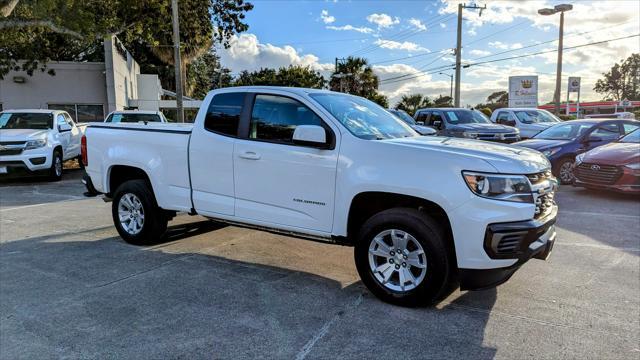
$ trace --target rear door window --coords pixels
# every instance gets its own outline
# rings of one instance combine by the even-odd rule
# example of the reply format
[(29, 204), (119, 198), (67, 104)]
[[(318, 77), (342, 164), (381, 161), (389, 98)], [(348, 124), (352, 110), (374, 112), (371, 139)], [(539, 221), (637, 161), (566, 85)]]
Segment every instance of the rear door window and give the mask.
[(215, 95), (209, 105), (205, 119), (204, 127), (208, 130), (220, 134), (230, 136), (237, 137), (241, 114), (243, 109), (246, 93), (241, 92), (239, 93), (223, 93)]
[(590, 134), (590, 136), (602, 138), (606, 140), (610, 140), (617, 139), (621, 134), (617, 123), (611, 123), (599, 126)]
[(107, 122), (118, 123), (127, 123), (148, 122), (159, 122), (161, 121), (160, 117), (156, 114), (141, 114), (121, 113), (117, 113), (111, 115), (107, 120)]
[(634, 131), (640, 127), (640, 125), (631, 123), (624, 123), (623, 126), (623, 130), (624, 134), (628, 134)]

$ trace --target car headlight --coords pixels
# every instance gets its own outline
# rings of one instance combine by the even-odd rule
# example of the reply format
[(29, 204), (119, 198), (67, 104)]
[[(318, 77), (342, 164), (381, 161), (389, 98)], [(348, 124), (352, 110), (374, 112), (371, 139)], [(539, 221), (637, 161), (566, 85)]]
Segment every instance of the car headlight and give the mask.
[(577, 155), (575, 159), (575, 164), (576, 166), (582, 163), (585, 156), (585, 154), (583, 153), (578, 155)]
[(473, 132), (462, 132), (463, 137), (467, 138), (471, 138), (474, 139), (478, 137), (478, 134)]
[(624, 166), (626, 167), (633, 170), (640, 170), (640, 162), (636, 163), (634, 163), (626, 165)]
[(482, 173), (463, 171), (463, 176), (466, 183), (472, 192), (481, 197), (505, 201), (533, 203), (533, 197), (530, 183), (526, 176), (522, 175), (510, 175)]
[(47, 139), (45, 138), (41, 139), (33, 140), (29, 140), (26, 142), (25, 149), (26, 150), (34, 149), (46, 146), (47, 142)]
[(559, 151), (561, 149), (559, 148), (554, 148), (550, 149), (542, 151), (542, 154), (547, 157), (549, 157), (553, 155)]

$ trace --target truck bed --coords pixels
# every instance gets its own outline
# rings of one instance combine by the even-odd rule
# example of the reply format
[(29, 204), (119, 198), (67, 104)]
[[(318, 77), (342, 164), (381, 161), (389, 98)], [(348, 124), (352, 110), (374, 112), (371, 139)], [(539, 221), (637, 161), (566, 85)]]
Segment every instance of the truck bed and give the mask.
[(87, 126), (86, 134), (88, 154), (88, 164), (86, 170), (93, 180), (97, 190), (104, 193), (110, 193), (116, 189), (111, 189), (109, 185), (110, 175), (115, 166), (129, 166), (142, 169), (148, 174), (158, 205), (163, 208), (187, 211), (191, 209), (190, 185), (188, 159), (188, 146), (193, 124), (147, 123), (99, 123)]

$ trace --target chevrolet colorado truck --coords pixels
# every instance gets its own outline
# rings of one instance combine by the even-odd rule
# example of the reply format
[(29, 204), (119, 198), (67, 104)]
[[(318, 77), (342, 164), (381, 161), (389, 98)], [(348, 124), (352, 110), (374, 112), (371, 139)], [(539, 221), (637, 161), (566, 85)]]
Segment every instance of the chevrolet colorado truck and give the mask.
[(421, 136), (383, 108), (363, 98), (324, 90), (272, 87), (241, 87), (212, 90), (205, 98), (193, 124), (118, 123), (89, 125), (83, 140), (83, 158), (90, 185), (112, 201), (112, 218), (122, 239), (132, 244), (151, 244), (163, 238), (169, 220), (179, 211), (234, 225), (276, 232), (296, 237), (353, 246), (356, 266), (363, 283), (379, 298), (395, 304), (410, 306), (435, 303), (457, 283), (464, 289), (481, 289), (502, 284), (524, 263), (532, 258), (546, 259), (554, 245), (557, 207), (553, 198), (557, 184), (550, 171), (549, 160), (535, 150), (468, 139)]
[(80, 156), (81, 139), (84, 126), (77, 125), (66, 111), (39, 109), (25, 110), (7, 110), (0, 113), (0, 175), (22, 170), (33, 173), (45, 172), (51, 180), (56, 181), (62, 179), (63, 162)]

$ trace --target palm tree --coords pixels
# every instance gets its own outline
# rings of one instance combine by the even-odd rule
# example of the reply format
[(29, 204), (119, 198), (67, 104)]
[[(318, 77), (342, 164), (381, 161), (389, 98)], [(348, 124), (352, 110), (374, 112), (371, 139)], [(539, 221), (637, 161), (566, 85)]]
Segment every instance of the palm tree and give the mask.
[(360, 96), (371, 99), (377, 96), (378, 84), (378, 77), (373, 72), (371, 67), (366, 59), (357, 57), (348, 57), (345, 62), (338, 64), (337, 71), (332, 74), (329, 84), (330, 89), (334, 91), (339, 91)]
[(403, 95), (398, 103), (394, 108), (405, 111), (412, 116), (414, 115), (417, 110), (423, 108), (431, 107), (434, 105), (429, 98), (420, 94), (413, 94), (409, 95)]

